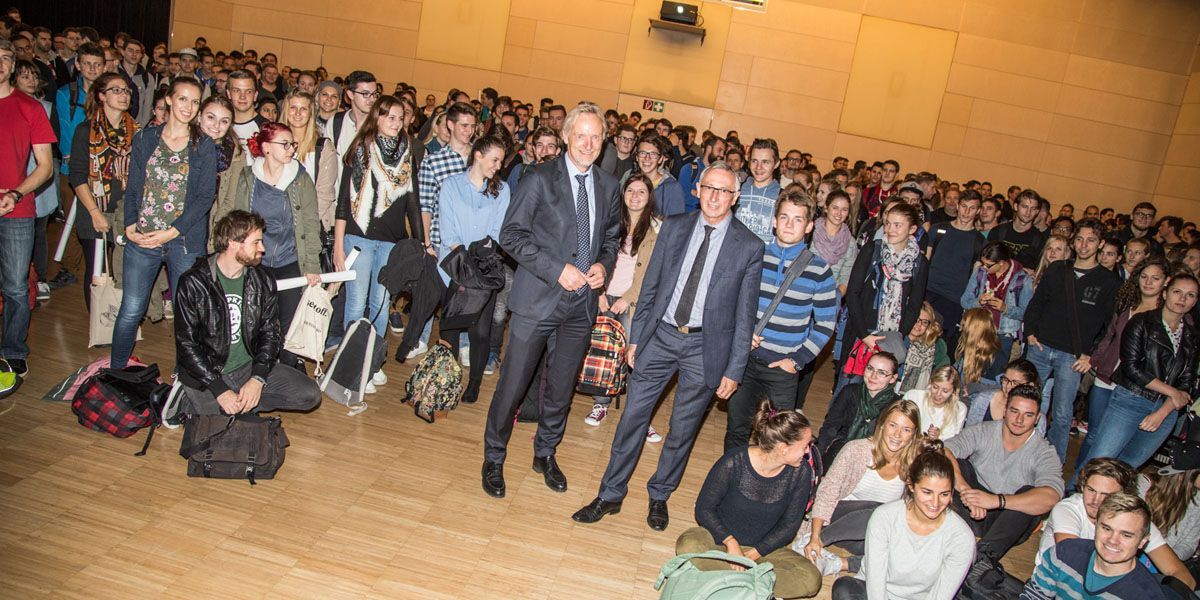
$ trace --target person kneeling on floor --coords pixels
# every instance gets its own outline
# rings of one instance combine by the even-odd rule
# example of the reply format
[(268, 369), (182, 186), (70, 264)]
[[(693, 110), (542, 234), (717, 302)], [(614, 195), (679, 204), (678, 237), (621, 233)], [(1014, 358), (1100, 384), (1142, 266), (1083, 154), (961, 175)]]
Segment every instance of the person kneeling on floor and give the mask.
[[(815, 478), (809, 458), (812, 435), (811, 424), (801, 412), (793, 410), (775, 410), (765, 398), (760, 404), (752, 426), (752, 445), (736, 447), (725, 453), (708, 473), (696, 503), (695, 518), (699, 525), (682, 533), (676, 543), (676, 555), (717, 550), (763, 562), (773, 563), (776, 579), (774, 594), (777, 598), (813, 597), (821, 588), (821, 573), (813, 563), (788, 547), (800, 525), (815, 491)], [(699, 570), (738, 569), (743, 568), (717, 559), (692, 559)]]
[(265, 251), (263, 243), (264, 220), (256, 214), (235, 209), (217, 222), (212, 233), (215, 254), (201, 258), (181, 276), (175, 295), (175, 330), (178, 379), (185, 386), (181, 412), (189, 414), (233, 414), (282, 410), (307, 411), (320, 403), (320, 391), (316, 383), (298, 370), (278, 363), (282, 340), (275, 283), (259, 265)]

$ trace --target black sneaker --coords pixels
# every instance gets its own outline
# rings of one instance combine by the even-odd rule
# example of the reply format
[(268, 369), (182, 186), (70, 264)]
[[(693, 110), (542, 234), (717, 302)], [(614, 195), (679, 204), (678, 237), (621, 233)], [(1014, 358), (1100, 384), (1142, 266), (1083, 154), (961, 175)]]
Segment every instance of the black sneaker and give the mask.
[(51, 290), (56, 290), (75, 283), (78, 278), (66, 269), (61, 269), (55, 277), (51, 279), (48, 283)]
[(392, 332), (396, 334), (402, 334), (405, 330), (402, 313), (398, 311), (394, 312), (391, 312), (389, 316), (389, 325)]
[(28, 372), (28, 367), (26, 359), (6, 359), (7, 362), (11, 371), (12, 372), (21, 377), (27, 376)]

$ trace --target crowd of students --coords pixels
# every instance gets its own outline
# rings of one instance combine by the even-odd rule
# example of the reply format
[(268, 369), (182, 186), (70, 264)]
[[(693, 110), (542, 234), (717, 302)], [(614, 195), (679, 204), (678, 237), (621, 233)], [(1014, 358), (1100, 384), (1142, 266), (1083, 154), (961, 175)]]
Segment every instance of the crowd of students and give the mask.
[[(313, 408), (321, 397), (301, 358), (281, 348), (303, 289), (276, 291), (273, 281), (341, 270), (356, 249), (355, 276), (337, 297), (327, 351), (337, 347), (348, 324), (365, 316), (380, 335), (403, 333), (395, 358), (403, 362), (425, 354), (439, 303), (454, 289), (450, 272), (406, 298), (393, 298), (379, 278), (398, 244), (414, 241), (436, 260), (490, 238), (504, 251), (504, 285), (471, 313), (440, 322), (440, 336), (468, 370), (463, 403), (477, 401), (484, 376), (501, 373), (488, 418), (481, 480), (488, 495), (504, 496), (503, 462), (514, 413), (531, 382), (543, 398), (533, 466), (556, 492), (568, 485), (554, 458), (591, 326), (599, 313), (615, 317), (629, 333), (629, 395), (598, 497), (573, 516), (585, 524), (619, 512), (643, 443), (664, 441), (648, 422), (667, 380), (680, 374), (670, 429), (650, 491), (647, 524), (662, 531), (697, 430), (714, 395), (728, 401), (725, 454), (709, 471), (695, 508), (697, 526), (678, 537), (679, 554), (716, 548), (776, 565), (778, 597), (807, 597), (819, 591), (822, 576), (839, 574), (833, 598), (951, 598), (979, 561), (995, 563), (1045, 522), (1029, 597), (1149, 597), (1196, 586), (1200, 464), (1173, 450), (1177, 437), (1196, 431), (1200, 241), (1194, 224), (1138, 201), (1129, 215), (1088, 204), (1079, 215), (1015, 184), (1001, 195), (987, 181), (950, 182), (927, 172), (904, 174), (896, 160), (868, 163), (837, 156), (824, 174), (801, 150), (780, 151), (776, 140), (710, 132), (582, 103), (569, 109), (546, 97), (536, 106), (486, 88), (476, 98), (453, 89), (442, 103), (401, 82), (391, 94), (366, 70), (340, 76), (283, 66), (272, 53), (214, 51), (202, 40), (172, 53), (120, 34), (109, 40), (87, 26), (57, 33), (20, 23), (10, 11), (0, 38), (0, 280), (4, 298), (2, 355), (13, 372), (28, 373), (30, 310), (72, 280), (69, 252), (55, 279), (48, 278), (46, 221), (72, 212), (84, 284), (91, 282), (95, 249), (105, 252), (123, 292), (110, 353), (115, 369), (128, 364), (140, 322), (157, 309), (175, 320), (178, 375), (194, 413)], [(819, 432), (803, 414), (815, 368), (832, 364), (836, 384)], [(612, 396), (596, 396), (584, 422), (597, 427), (609, 416)], [(1069, 481), (1061, 477), (1072, 431), (1085, 435)], [(382, 369), (372, 374), (367, 394), (389, 384)], [(730, 568), (725, 562), (697, 561), (702, 569)]]

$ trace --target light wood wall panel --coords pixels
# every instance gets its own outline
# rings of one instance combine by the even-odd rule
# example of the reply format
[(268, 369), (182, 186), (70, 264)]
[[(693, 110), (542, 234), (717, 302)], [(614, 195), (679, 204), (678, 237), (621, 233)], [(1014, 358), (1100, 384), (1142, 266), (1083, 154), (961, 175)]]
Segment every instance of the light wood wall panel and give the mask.
[[(547, 95), (568, 106), (585, 99), (626, 111), (638, 108), (643, 98), (666, 101), (671, 120), (721, 132), (736, 128), (744, 139), (773, 136), (783, 148), (803, 148), (825, 169), (835, 154), (871, 160), (895, 157), (906, 171), (929, 169), (945, 177), (988, 179), (998, 188), (1013, 184), (1036, 187), (1056, 204), (1088, 198), (1124, 209), (1149, 196), (1164, 206), (1200, 212), (1200, 53), (1200, 1), (1172, 0), (771, 0), (766, 14), (702, 3), (708, 34), (706, 41), (660, 31), (646, 34), (647, 19), (658, 15), (659, 0), (299, 0), (283, 5), (274, 0), (175, 0), (171, 47), (177, 50), (203, 34), (212, 46), (238, 48), (244, 43), (278, 52), (284, 64), (319, 62), (338, 75), (355, 68), (371, 69), (387, 88), (402, 80), (440, 98), (453, 86), (474, 95), (485, 86), (530, 102)], [(933, 85), (921, 144), (907, 145), (840, 130), (856, 55), (865, 51), (859, 32), (864, 19), (935, 29), (956, 36), (945, 85)], [(421, 25), (429, 10), (446, 11), (450, 5), (497, 11), (463, 48), (487, 62), (453, 66), (443, 55), (420, 55), (418, 40), (447, 33), (445, 25)], [(913, 112), (888, 118), (911, 119)]]

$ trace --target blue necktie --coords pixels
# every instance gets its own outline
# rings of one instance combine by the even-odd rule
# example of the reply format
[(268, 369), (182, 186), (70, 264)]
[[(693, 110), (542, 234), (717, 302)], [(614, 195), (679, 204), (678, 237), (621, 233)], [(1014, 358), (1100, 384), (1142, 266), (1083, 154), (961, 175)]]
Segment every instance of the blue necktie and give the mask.
[(715, 228), (704, 224), (704, 237), (694, 259), (688, 278), (682, 291), (674, 315), (676, 325), (681, 327), (688, 326), (693, 307), (695, 302), (710, 243), (710, 236)]

